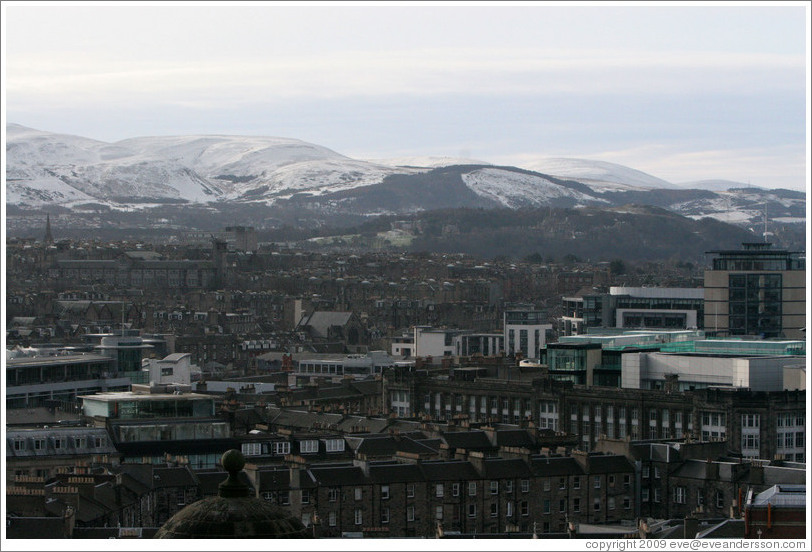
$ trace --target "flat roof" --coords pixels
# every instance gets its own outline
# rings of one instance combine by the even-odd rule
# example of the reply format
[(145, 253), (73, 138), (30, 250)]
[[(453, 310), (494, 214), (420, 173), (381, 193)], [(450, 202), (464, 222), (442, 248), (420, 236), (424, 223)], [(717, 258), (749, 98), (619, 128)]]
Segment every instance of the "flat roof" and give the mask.
[(7, 364), (7, 368), (34, 366), (70, 364), (77, 364), (90, 362), (94, 363), (103, 362), (112, 362), (112, 358), (107, 356), (94, 354), (74, 354), (70, 355), (44, 356), (11, 358), (6, 360)]
[(151, 401), (158, 401), (184, 399), (188, 399), (199, 400), (204, 399), (213, 401), (214, 397), (210, 395), (195, 393), (184, 393), (180, 394), (166, 393), (157, 393), (153, 394), (125, 392), (109, 392), (90, 395), (83, 395), (78, 398), (103, 402), (110, 402), (126, 400)]

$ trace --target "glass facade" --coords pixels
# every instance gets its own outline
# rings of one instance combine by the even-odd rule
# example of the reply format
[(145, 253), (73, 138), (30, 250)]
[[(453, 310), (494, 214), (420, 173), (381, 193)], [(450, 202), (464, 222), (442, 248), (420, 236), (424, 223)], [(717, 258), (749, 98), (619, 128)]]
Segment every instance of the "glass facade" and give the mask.
[(749, 274), (729, 274), (729, 330), (731, 335), (762, 335), (766, 337), (777, 337), (781, 334), (782, 326), (782, 274)]

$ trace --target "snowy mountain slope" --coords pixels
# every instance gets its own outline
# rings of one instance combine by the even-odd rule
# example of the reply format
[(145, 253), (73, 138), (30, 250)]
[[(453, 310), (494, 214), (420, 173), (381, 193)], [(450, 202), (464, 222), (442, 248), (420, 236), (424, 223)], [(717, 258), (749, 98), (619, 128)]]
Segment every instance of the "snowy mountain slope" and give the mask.
[(555, 204), (565, 198), (579, 205), (591, 204), (596, 202), (609, 203), (604, 199), (598, 199), (594, 196), (557, 184), (539, 175), (528, 174), (510, 171), (499, 168), (483, 168), (462, 175), (463, 182), (477, 194), (509, 208), (517, 208), (527, 206), (541, 206)]
[(320, 214), (348, 214), (367, 217), (375, 213), (407, 213), (454, 207), (511, 208), (550, 206), (566, 207), (637, 204), (661, 207), (695, 219), (710, 217), (749, 225), (761, 219), (765, 206), (771, 219), (804, 222), (806, 197), (803, 192), (740, 187), (723, 191), (710, 190), (717, 185), (710, 181), (705, 188), (688, 189), (625, 166), (594, 160), (567, 158), (540, 159), (520, 169), (461, 159), (428, 156), (371, 161), (352, 159), (327, 148), (291, 138), (214, 135), (143, 137), (108, 143), (71, 135), (55, 134), (8, 123), (7, 128), (6, 204), (28, 209), (54, 204), (69, 208), (84, 204), (102, 204), (114, 210), (147, 209), (169, 203), (231, 208), (294, 207)]
[(587, 184), (594, 190), (598, 192), (640, 188), (675, 188), (673, 184), (632, 168), (608, 162), (573, 158), (545, 158), (537, 161), (525, 164), (521, 167), (529, 170), (565, 179), (571, 179)]

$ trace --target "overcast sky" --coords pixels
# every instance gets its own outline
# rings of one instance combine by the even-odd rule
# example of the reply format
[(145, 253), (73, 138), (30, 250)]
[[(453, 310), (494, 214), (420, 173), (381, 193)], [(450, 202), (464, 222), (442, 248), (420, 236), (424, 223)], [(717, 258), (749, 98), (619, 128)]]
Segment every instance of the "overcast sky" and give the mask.
[(490, 5), (450, 4), (236, 4), (63, 3), (3, 2), (5, 121), (44, 130), (110, 141), (139, 136), (187, 134), (249, 134), (294, 138), (324, 146), (354, 158), (367, 159), (430, 155), (472, 158), (497, 164), (528, 165), (543, 157), (578, 157), (620, 163), (675, 183), (708, 179), (726, 179), (765, 187), (806, 188), (809, 2), (763, 3), (597, 5), (526, 3)]

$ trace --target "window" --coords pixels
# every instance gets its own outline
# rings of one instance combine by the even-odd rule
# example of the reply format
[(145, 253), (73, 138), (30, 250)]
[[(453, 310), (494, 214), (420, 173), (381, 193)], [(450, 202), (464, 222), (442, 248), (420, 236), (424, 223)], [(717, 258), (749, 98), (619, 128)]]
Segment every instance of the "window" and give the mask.
[(362, 489), (360, 488), (355, 488), (354, 491), (354, 497), (356, 501), (361, 500), (362, 498)]
[(686, 504), (686, 487), (682, 486), (674, 487), (674, 503), (679, 504)]
[(631, 509), (631, 504), (630, 497), (626, 496), (624, 496), (623, 499), (623, 503), (624, 509), (628, 510)]
[(381, 498), (382, 500), (386, 500), (390, 497), (389, 493), (390, 489), (389, 490), (389, 485), (382, 485), (381, 488)]
[(343, 439), (327, 439), (325, 443), (326, 447), (326, 452), (341, 452), (345, 450), (345, 443)]
[[(13, 449), (16, 451), (20, 451), (25, 450), (25, 441), (22, 439), (14, 439), (13, 444)], [(77, 440), (78, 442), (78, 437)]]
[(580, 489), (580, 477), (577, 477), (577, 476), (573, 478), (573, 488), (576, 489)]
[(527, 501), (521, 501), (520, 506), (520, 514), (523, 516), (528, 516), (529, 514), (529, 502)]
[(654, 477), (655, 479), (659, 479), (660, 477), (660, 472), (659, 467), (655, 466), (654, 469)]
[(573, 511), (576, 512), (580, 512), (580, 500), (579, 498), (575, 498), (573, 501)]
[(565, 499), (561, 499), (559, 502), (559, 512), (562, 513), (566, 511), (566, 501)]
[(650, 492), (648, 487), (646, 487), (641, 489), (641, 501), (644, 502), (649, 502), (649, 498)]
[(613, 475), (609, 475), (608, 478), (608, 483), (610, 487), (614, 487), (615, 481), (615, 476)]
[(381, 511), (381, 523), (384, 524), (388, 524), (389, 522), (389, 508), (382, 508)]
[(363, 522), (363, 516), (362, 511), (359, 507), (354, 510), (354, 519), (355, 525), (361, 525)]
[(566, 488), (566, 479), (562, 477), (562, 478), (559, 479), (559, 490), (565, 490)]
[(86, 446), (86, 438), (84, 437), (76, 437), (74, 440), (74, 444), (75, 448), (80, 449), (85, 448)]
[(525, 493), (529, 492), (529, 480), (525, 479), (524, 479), (520, 481), (521, 487), (521, 493)]
[(45, 439), (37, 438), (39, 439), (34, 439), (34, 449), (37, 450), (41, 450), (45, 449)]
[(615, 510), (616, 504), (616, 502), (615, 497), (609, 497), (607, 503), (608, 501), (608, 510)]
[(494, 495), (498, 494), (498, 489), (499, 485), (498, 481), (494, 480), (490, 481), (490, 495)]
[(472, 518), (476, 517), (476, 504), (469, 504), (468, 507), (468, 517)]
[(306, 440), (300, 442), (300, 453), (307, 454), (318, 453), (318, 440)]
[(310, 491), (308, 490), (301, 490), (301, 503), (304, 504), (309, 504), (310, 502)]
[(330, 488), (328, 491), (328, 501), (331, 502), (336, 502), (338, 498), (338, 493), (339, 495), (338, 488), (333, 487), (335, 488)]
[(656, 503), (660, 503), (661, 501), (661, 492), (660, 488), (656, 487), (658, 488), (654, 488), (654, 502)]
[(624, 481), (623, 485), (624, 489), (629, 489), (630, 485), (631, 478), (630, 475), (626, 474), (625, 476), (624, 474)]
[(476, 496), (477, 487), (476, 482), (472, 482), (474, 481), (468, 483), (468, 495), (471, 496)]
[(596, 489), (600, 489), (601, 487), (601, 477), (599, 476), (594, 476), (594, 488)]
[(593, 502), (593, 510), (595, 511), (599, 511), (601, 507), (600, 504), (600, 500), (599, 498), (595, 498)]
[(802, 448), (806, 445), (804, 445), (805, 440), (804, 433), (802, 432), (796, 432), (795, 435), (795, 444), (796, 448)]
[(435, 485), (435, 493), (436, 497), (443, 497), (444, 495), (444, 485), (441, 483)]
[(336, 526), (337, 522), (337, 517), (336, 512), (332, 511), (328, 513), (328, 522), (329, 526), (334, 527)]
[(280, 492), (279, 495), (279, 500), (281, 505), (289, 505), (290, 503), (290, 497), (289, 492)]
[(490, 517), (498, 517), (498, 504), (493, 502), (490, 506)]
[(456, 497), (459, 496), (460, 492), (460, 484), (458, 483), (452, 483), (452, 496)]
[(513, 480), (508, 480), (506, 481), (505, 482), (505, 492), (508, 493), (512, 493), (513, 491)]
[(274, 455), (285, 455), (290, 453), (290, 442), (284, 441), (274, 442), (273, 445)]
[(542, 506), (543, 510), (542, 510), (544, 514), (550, 514), (551, 502), (549, 499), (544, 499), (543, 502)]
[(717, 491), (716, 494), (716, 507), (720, 509), (724, 507), (724, 493), (721, 491)]
[(415, 506), (411, 505), (407, 507), (407, 521), (412, 522), (415, 520)]
[(513, 513), (514, 508), (514, 504), (511, 500), (506, 503), (506, 517), (509, 518), (513, 516), (514, 512)]
[(406, 487), (406, 493), (407, 497), (412, 498), (415, 496), (415, 487), (413, 483), (409, 483)]

